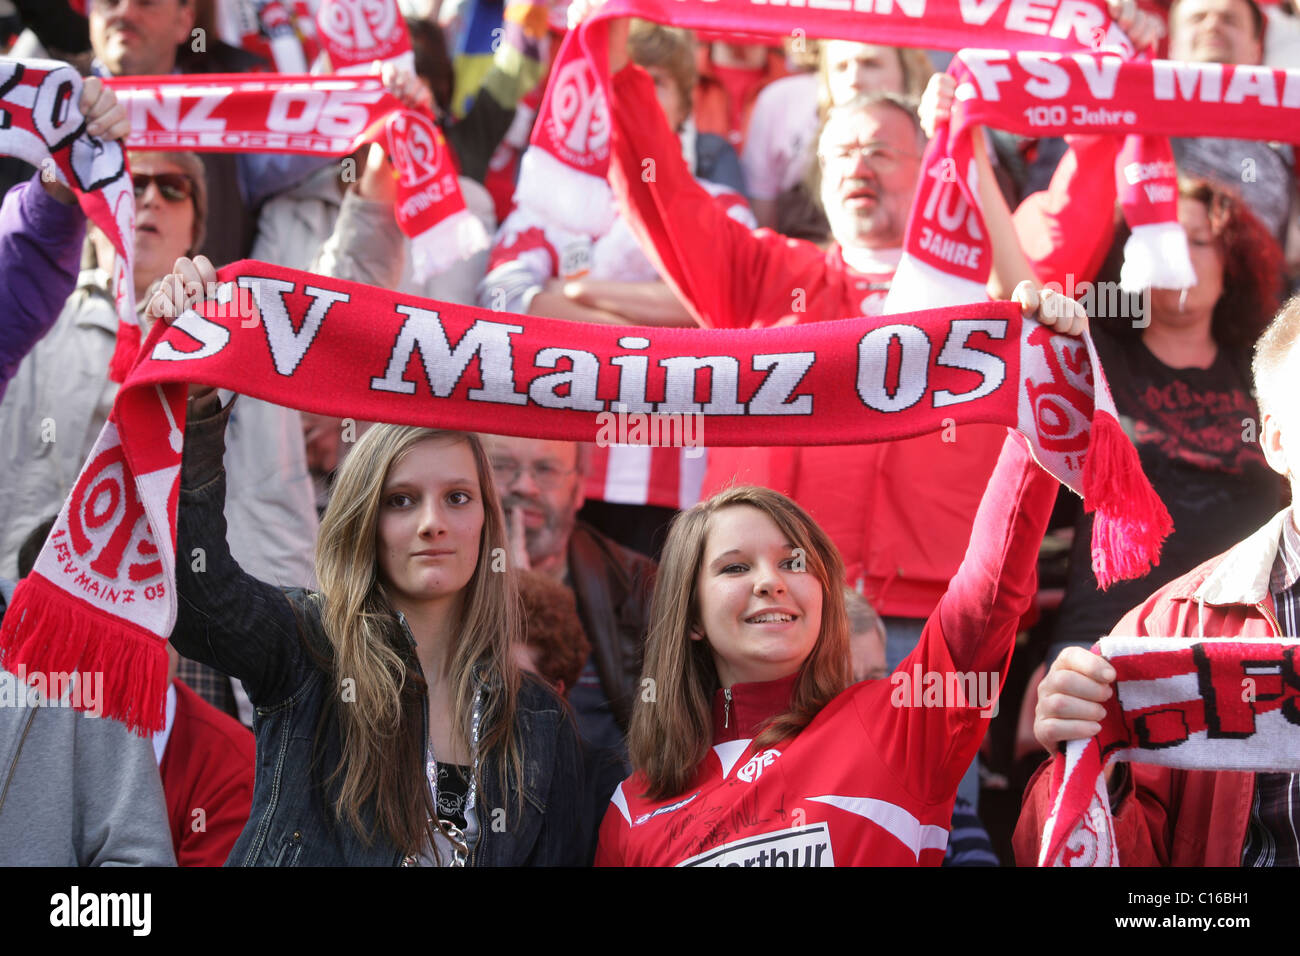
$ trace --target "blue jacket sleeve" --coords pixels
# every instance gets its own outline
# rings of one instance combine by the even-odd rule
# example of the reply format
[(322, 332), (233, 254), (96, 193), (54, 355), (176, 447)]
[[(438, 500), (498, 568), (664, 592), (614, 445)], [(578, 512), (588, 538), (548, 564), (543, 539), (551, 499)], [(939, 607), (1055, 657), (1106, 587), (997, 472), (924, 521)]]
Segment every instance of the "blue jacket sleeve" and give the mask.
[(0, 284), (0, 397), (25, 356), (52, 327), (68, 297), (74, 290), (85, 233), (85, 217), (78, 206), (67, 206), (50, 196), (36, 177), (11, 189), (0, 206), (0, 272), (5, 278)]

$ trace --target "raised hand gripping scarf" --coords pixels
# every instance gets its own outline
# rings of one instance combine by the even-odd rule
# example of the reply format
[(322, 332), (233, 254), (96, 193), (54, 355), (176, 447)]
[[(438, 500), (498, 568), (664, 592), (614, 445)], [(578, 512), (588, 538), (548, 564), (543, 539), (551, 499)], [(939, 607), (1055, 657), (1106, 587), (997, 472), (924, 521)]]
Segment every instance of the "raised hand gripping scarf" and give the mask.
[[(420, 279), (444, 270), (490, 244), (480, 221), (468, 212), (460, 192), (454, 163), (438, 126), (425, 114), (404, 108), (376, 77), (205, 75), (200, 76), (122, 77), (107, 81), (127, 108), (132, 130), (126, 144), (132, 149), (294, 153), (344, 157), (366, 142), (382, 141), (400, 174), (395, 212), (398, 225), (411, 240), (412, 270)], [(114, 367), (125, 371), (135, 356), (139, 341), (133, 312), (125, 328), (120, 330)]]
[(956, 98), (947, 127), (937, 130), (925, 153), (920, 187), (908, 222), (904, 254), (886, 301), (886, 311), (904, 311), (957, 301), (982, 299), (991, 264), (991, 248), (975, 194), (970, 132), (979, 124), (1037, 137), (1075, 133), (1132, 134), (1115, 166), (1121, 202), (1134, 234), (1125, 251), (1125, 286), (1186, 287), (1191, 278), (1184, 237), (1177, 223), (1177, 190), (1173, 160), (1164, 136), (1195, 136), (1300, 141), (1300, 70), (1162, 61), (1123, 61), (1119, 57), (996, 50), (964, 50), (955, 57), (948, 71), (958, 80)]
[(1115, 694), (1107, 702), (1101, 733), (1087, 741), (1071, 741), (1052, 758), (1051, 809), (1040, 844), (1039, 866), (1120, 866), (1104, 771), (1113, 761), (1124, 760), (1184, 769), (1271, 772), (1300, 770), (1300, 672), (1297, 668), (1297, 640), (1144, 638), (1113, 636), (1102, 639), (1095, 649), (1116, 668)]
[(675, 26), (768, 37), (809, 36), (955, 51), (979, 42), (1017, 50), (1051, 50), (1112, 49), (1129, 56), (1133, 50), (1124, 32), (1110, 20), (1104, 0), (1045, 0), (1030, 7), (993, 2), (972, 4), (964, 0), (901, 0), (894, 2), (825, 3), (821, 8), (769, 3), (762, 0), (610, 0), (567, 36), (557, 56), (520, 175), (521, 181), (536, 177), (545, 187), (521, 190), (517, 201), (530, 204), (536, 213), (573, 232), (593, 228), (598, 235), (608, 231), (614, 206), (606, 179), (610, 149), (611, 116), (608, 107), (608, 19), (631, 16)]
[[(1122, 513), (1130, 503), (1100, 470), (1089, 440), (1096, 409), (1092, 393), (1107, 393), (1090, 341), (1057, 336), (1022, 318), (1015, 303), (986, 303), (896, 317), (889, 325), (868, 318), (748, 331), (620, 328), (491, 312), (431, 301), (246, 260), (223, 269), (220, 299), (154, 330), (30, 575), (20, 584), (0, 635), (4, 666), (35, 672), (84, 669), (86, 660), (105, 672), (104, 712), (145, 732), (161, 726), (166, 662), (163, 645), (175, 621), (175, 522), (187, 382), (198, 382), (322, 414), (552, 439), (613, 442), (640, 432), (681, 438), (688, 415), (696, 438), (712, 445), (837, 444), (894, 440), (944, 428), (945, 421), (1001, 423), (1022, 431), (1041, 465), (1104, 513)], [(1133, 447), (1126, 442), (1114, 453), (1123, 467), (1141, 476)]]
[[(19, 60), (0, 58), (0, 155), (14, 156), (53, 175), (72, 190), (87, 218), (106, 234), (117, 254), (111, 281), (120, 330), (126, 330), (126, 345), (118, 344), (132, 359), (141, 344), (135, 314), (133, 274), (135, 201), (122, 144), (92, 137), (85, 132), (86, 121), (79, 108), (83, 78), (67, 64), (48, 60)], [(120, 382), (130, 363), (118, 365)]]

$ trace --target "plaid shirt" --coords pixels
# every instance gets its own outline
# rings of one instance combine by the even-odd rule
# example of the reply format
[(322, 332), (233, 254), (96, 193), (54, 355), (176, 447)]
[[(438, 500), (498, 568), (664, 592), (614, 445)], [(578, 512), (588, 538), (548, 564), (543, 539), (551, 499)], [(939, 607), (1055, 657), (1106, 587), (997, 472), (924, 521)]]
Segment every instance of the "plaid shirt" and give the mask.
[(229, 677), (206, 665), (179, 655), (176, 676), (203, 699), (218, 709), (239, 720), (238, 708), (234, 692)]
[[(1261, 773), (1256, 775), (1256, 785), (1241, 865), (1255, 867), (1300, 866), (1300, 823), (1296, 817), (1300, 807), (1300, 775), (1293, 773)], [(1300, 614), (1300, 532), (1296, 529), (1294, 519), (1283, 522), (1283, 533), (1271, 578), (1270, 585), (1282, 634), (1291, 637), (1300, 636), (1297, 619)]]

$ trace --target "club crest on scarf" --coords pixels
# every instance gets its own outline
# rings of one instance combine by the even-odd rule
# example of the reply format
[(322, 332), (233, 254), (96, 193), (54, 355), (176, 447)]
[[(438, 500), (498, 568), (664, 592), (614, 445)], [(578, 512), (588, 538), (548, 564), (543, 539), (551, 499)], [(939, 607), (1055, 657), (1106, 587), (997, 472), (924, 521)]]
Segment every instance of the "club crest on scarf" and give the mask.
[(402, 185), (408, 188), (415, 187), (448, 170), (442, 168), (444, 149), (440, 133), (431, 121), (412, 111), (407, 111), (393, 117), (387, 128), (387, 139), (389, 152), (398, 171)]
[(335, 72), (367, 71), (373, 61), (385, 61), (412, 57), (409, 36), (396, 0), (324, 0), (317, 14), (317, 26), (320, 38), (328, 53)]
[(1037, 443), (1046, 452), (1060, 456), (1064, 466), (1072, 471), (1082, 472), (1089, 439), (1088, 432), (1094, 411), (1091, 362), (1087, 345), (1081, 340), (1054, 334), (1042, 326), (1026, 324), (1027, 361), (1023, 385), (1038, 438)]
[(551, 146), (567, 164), (586, 170), (608, 160), (611, 120), (605, 95), (601, 89), (594, 71), (584, 58), (571, 58), (559, 67), (550, 90), (550, 107), (542, 119)]
[[(73, 489), (69, 503), (67, 530), (71, 550), (67, 556), (69, 574), (79, 558), (99, 579), (85, 582), (88, 592), (98, 595), (101, 580), (106, 594), (120, 578), (138, 584), (161, 578), (163, 569), (150, 533), (146, 516), (134, 483), (127, 479), (126, 462), (115, 429), (109, 435), (110, 444), (87, 464)], [(86, 577), (86, 571), (77, 565), (78, 580)]]

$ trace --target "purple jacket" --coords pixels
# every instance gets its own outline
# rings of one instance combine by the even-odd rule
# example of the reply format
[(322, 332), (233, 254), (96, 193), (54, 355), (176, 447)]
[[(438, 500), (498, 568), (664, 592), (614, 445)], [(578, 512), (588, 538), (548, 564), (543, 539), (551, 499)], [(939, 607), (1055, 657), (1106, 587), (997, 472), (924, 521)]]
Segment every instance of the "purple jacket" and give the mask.
[(78, 205), (66, 206), (50, 196), (40, 184), (38, 173), (31, 181), (17, 185), (6, 194), (0, 209), (0, 324), (0, 399), (23, 358), (53, 326), (74, 288), (85, 235), (85, 217)]

